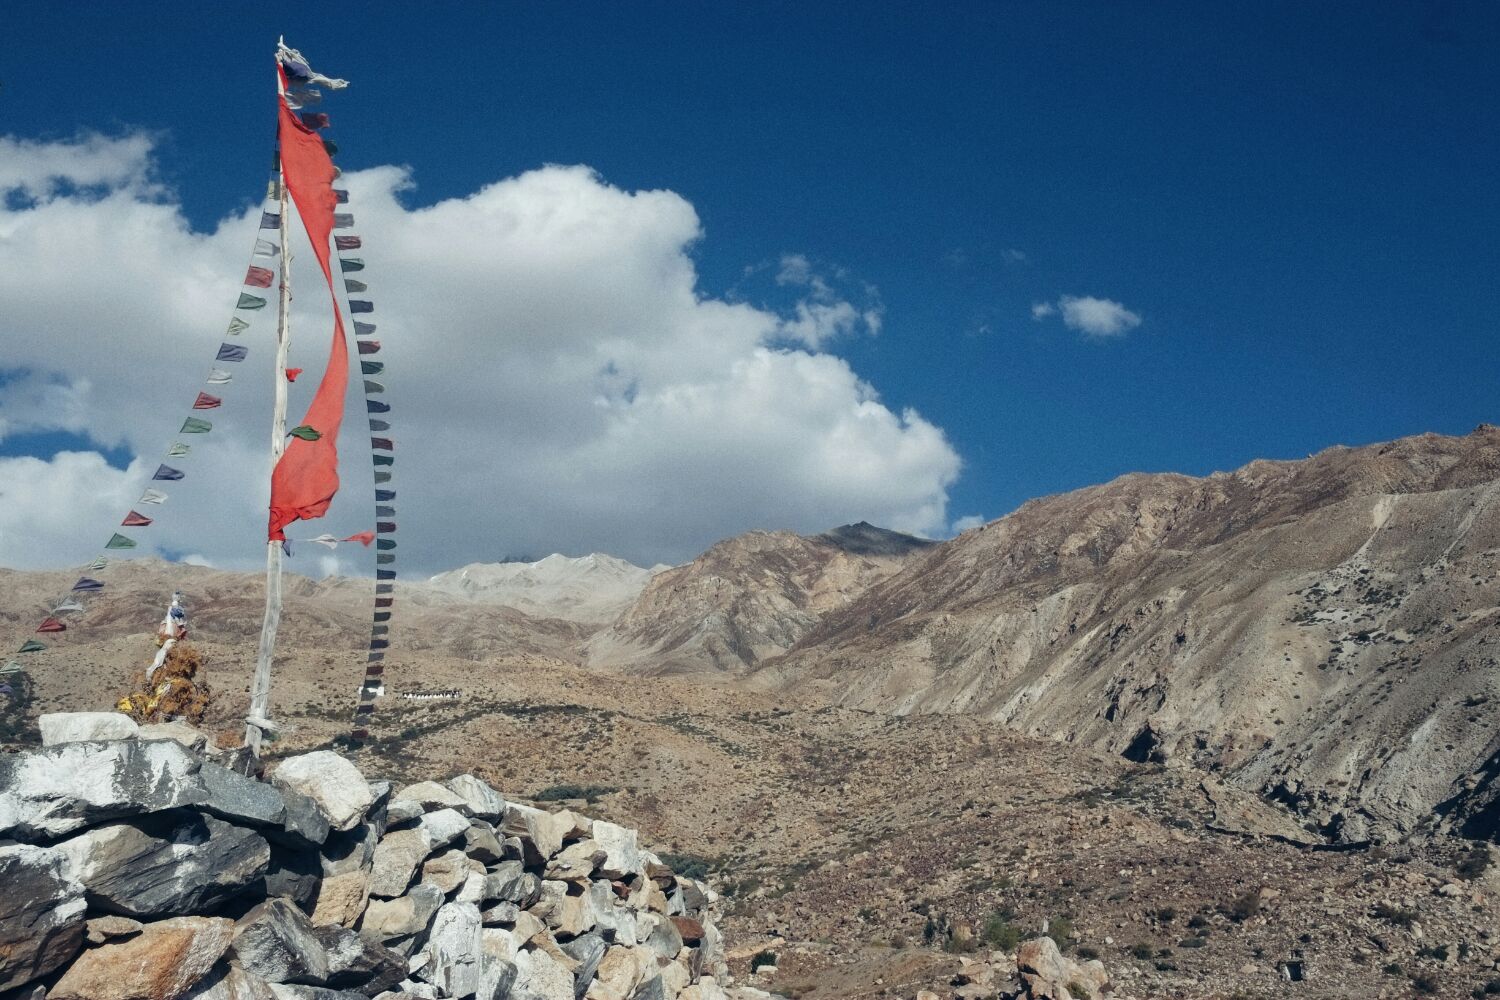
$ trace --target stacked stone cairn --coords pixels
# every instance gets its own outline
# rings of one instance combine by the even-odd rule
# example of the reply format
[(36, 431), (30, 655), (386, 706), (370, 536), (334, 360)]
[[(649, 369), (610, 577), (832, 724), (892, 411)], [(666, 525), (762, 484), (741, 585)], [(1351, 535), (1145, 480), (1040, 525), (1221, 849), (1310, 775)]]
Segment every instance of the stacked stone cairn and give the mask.
[(368, 781), (350, 761), (327, 749), (283, 759), (266, 782), (242, 775), (195, 730), (180, 724), (141, 727), (114, 713), (72, 713), (42, 717), (43, 748), (0, 757), (0, 1000), (337, 1000), (410, 995), (433, 1000), (759, 1000), (768, 994), (731, 985), (715, 920), (718, 896), (704, 885), (675, 874), (639, 844), (636, 831), (566, 811), (551, 812), (513, 802), (470, 774), (395, 789), (386, 781)]

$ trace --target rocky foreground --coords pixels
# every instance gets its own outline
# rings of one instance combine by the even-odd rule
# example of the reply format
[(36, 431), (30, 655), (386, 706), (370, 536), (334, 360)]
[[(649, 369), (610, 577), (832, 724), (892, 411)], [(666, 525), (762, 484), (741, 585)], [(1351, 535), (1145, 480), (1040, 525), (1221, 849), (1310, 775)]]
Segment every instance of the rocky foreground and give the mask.
[[(471, 774), (404, 786), (366, 779), (349, 760), (327, 749), (282, 759), (267, 782), (247, 775), (243, 752), (217, 750), (201, 732), (179, 723), (142, 727), (115, 713), (63, 713), (42, 717), (43, 748), (0, 756), (0, 966), (0, 997), (33, 1000), (334, 1000), (409, 995), (436, 1000), (766, 1000), (768, 992), (733, 984), (718, 927), (720, 896), (704, 884), (678, 874), (639, 844), (637, 831), (566, 810), (548, 811), (510, 800)], [(966, 960), (951, 986), (956, 997), (1079, 1000), (1107, 993), (1110, 981), (1101, 962), (1073, 962), (1043, 936), (985, 961)]]

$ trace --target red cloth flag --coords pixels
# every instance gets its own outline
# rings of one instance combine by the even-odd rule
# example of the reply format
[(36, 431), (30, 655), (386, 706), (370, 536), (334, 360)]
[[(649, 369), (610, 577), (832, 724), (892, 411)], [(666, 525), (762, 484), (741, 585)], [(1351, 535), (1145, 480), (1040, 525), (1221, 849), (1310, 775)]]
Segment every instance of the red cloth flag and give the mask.
[(301, 368), (286, 368), (285, 372), (288, 382), (295, 382), (298, 376), (302, 373), (303, 369)]
[(41, 624), (36, 631), (40, 633), (54, 633), (66, 631), (66, 625), (61, 621), (54, 617), (47, 617)]
[(210, 395), (206, 393), (200, 392), (197, 397), (193, 405), (193, 409), (210, 409), (219, 407), (222, 402), (221, 398)]
[[(282, 171), (288, 191), (297, 208), (329, 288), (333, 308), (334, 328), (328, 365), (301, 424), (318, 428), (322, 432), (316, 441), (293, 437), (273, 471), (268, 536), (273, 541), (285, 540), (284, 527), (294, 520), (323, 517), (339, 487), (336, 442), (342, 419), (348, 376), (349, 356), (330, 265), (330, 242), (337, 199), (331, 186), (336, 172), (321, 139), (291, 110), (283, 96), (279, 103), (279, 142)], [(284, 91), (286, 78), (283, 68), (278, 65)]]
[(122, 526), (148, 526), (152, 523), (152, 519), (133, 510), (121, 521)]
[(270, 269), (258, 266), (250, 266), (244, 282), (245, 285), (262, 288), (269, 288), (275, 275)]
[(367, 547), (372, 543), (375, 537), (375, 532), (371, 531), (364, 531), (343, 539), (341, 541), (357, 541)]

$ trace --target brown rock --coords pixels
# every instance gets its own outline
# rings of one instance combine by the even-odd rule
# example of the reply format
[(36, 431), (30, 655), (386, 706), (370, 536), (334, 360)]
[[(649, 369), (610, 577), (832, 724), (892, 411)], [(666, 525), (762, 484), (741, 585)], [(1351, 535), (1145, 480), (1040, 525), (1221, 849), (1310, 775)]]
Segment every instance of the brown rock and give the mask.
[(686, 916), (673, 916), (669, 918), (685, 942), (692, 944), (701, 941), (705, 933), (703, 925), (700, 921)]
[(144, 926), (141, 922), (127, 917), (115, 915), (107, 915), (90, 919), (86, 923), (86, 939), (91, 944), (101, 944), (109, 940), (134, 936), (140, 933)]
[(369, 874), (363, 871), (354, 871), (322, 879), (311, 920), (316, 925), (334, 925), (352, 927), (364, 911), (369, 898)]
[(50, 1000), (178, 1000), (203, 978), (225, 952), (233, 936), (234, 922), (224, 918), (178, 917), (143, 925), (139, 934), (128, 939), (111, 942), (82, 953), (49, 993)]

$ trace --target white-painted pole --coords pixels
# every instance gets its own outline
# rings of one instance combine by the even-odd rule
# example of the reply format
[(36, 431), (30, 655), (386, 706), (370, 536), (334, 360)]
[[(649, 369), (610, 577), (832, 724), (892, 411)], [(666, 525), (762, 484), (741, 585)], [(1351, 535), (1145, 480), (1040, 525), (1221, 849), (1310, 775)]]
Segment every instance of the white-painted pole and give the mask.
[[(282, 608), (281, 583), (281, 542), (267, 541), (266, 603), (255, 674), (252, 682), (250, 708), (246, 721), (245, 744), (258, 759), (260, 753), (264, 726), (269, 717), (271, 676), (277, 632)], [(273, 377), (275, 386), (271, 440), (272, 468), (284, 453), (286, 433), (285, 428), (288, 393), (286, 372), (289, 350), (290, 273), (292, 258), (290, 247), (289, 202), (283, 167), (278, 152), (277, 165), (277, 182), (280, 213), (280, 275), (277, 344)]]

